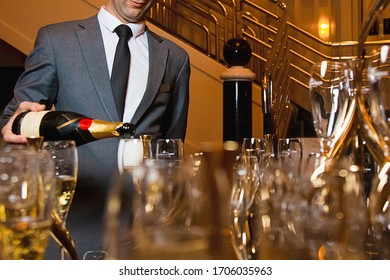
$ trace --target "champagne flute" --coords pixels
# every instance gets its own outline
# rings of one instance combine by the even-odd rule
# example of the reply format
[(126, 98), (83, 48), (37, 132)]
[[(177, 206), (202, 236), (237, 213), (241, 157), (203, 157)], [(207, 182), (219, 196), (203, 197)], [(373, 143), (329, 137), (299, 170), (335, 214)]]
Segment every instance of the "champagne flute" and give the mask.
[(58, 141), (44, 141), (42, 149), (50, 152), (54, 161), (55, 169), (55, 174), (57, 189), (57, 211), (64, 224), (66, 223), (67, 216), (70, 209), (73, 198), (76, 188), (78, 169), (78, 158), (76, 145), (74, 141), (70, 140), (62, 140)]
[(314, 63), (312, 68), (310, 82), (310, 95), (309, 95), (311, 106), (314, 127), (317, 135), (320, 139), (322, 156), (326, 157), (335, 139), (337, 132), (341, 130), (347, 115), (352, 95), (353, 94), (350, 87), (350, 78), (351, 70), (345, 62), (337, 61), (320, 61), (322, 62)]
[[(56, 182), (56, 194), (57, 200), (56, 207), (56, 211), (64, 226), (66, 225), (67, 218), (72, 202), (76, 188), (78, 169), (78, 155), (76, 145), (73, 140), (62, 140), (58, 141), (43, 141), (42, 150), (50, 153), (54, 162), (54, 174)], [(61, 247), (61, 259), (65, 259), (65, 252)]]

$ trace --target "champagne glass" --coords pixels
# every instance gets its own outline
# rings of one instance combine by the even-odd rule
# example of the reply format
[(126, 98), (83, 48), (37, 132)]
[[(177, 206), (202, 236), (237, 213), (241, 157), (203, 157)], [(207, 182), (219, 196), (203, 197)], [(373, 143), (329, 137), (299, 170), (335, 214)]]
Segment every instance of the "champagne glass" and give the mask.
[(149, 148), (149, 146), (146, 142), (139, 138), (122, 138), (120, 141), (118, 151), (118, 167), (121, 173), (122, 172), (142, 165), (144, 159), (144, 155), (145, 145), (148, 145), (145, 147)]
[(324, 158), (326, 156), (335, 139), (337, 132), (341, 130), (348, 111), (352, 96), (352, 91), (350, 87), (350, 80), (351, 70), (345, 62), (337, 61), (322, 61), (314, 64), (311, 71), (310, 85), (310, 100), (314, 127), (317, 135), (320, 139), (321, 143), (321, 153)]
[(281, 138), (279, 139), (278, 140), (278, 157), (283, 159), (284, 158), (288, 158), (292, 159), (296, 158), (301, 159), (302, 157), (302, 144), (300, 139), (298, 138)]
[(55, 206), (55, 195), (54, 166), (51, 157), (46, 153), (42, 153), (28, 149), (8, 149), (0, 152), (0, 256), (4, 259), (21, 259), (36, 260), (43, 259), (48, 242), (49, 237), (52, 224), (51, 213)]
[(50, 152), (54, 161), (55, 169), (54, 175), (55, 174), (57, 189), (57, 212), (64, 224), (66, 223), (66, 219), (71, 205), (76, 188), (77, 177), (78, 173), (78, 158), (76, 145), (74, 141), (70, 140), (62, 140), (60, 141), (44, 141), (42, 149)]
[(183, 161), (184, 155), (184, 150), (183, 141), (180, 139), (159, 139), (157, 140), (156, 149), (156, 159), (158, 160), (162, 160), (169, 161), (169, 162), (177, 164)]
[(265, 134), (264, 137), (261, 142), (261, 152), (260, 165), (265, 168), (270, 165), (273, 161), (275, 157), (275, 144), (274, 146), (275, 140), (275, 134)]
[[(72, 202), (76, 188), (78, 172), (78, 155), (76, 145), (73, 140), (62, 140), (58, 141), (43, 141), (42, 150), (50, 153), (54, 162), (54, 173), (56, 181), (56, 192), (57, 196), (56, 211), (64, 226), (66, 225), (66, 221)], [(65, 259), (65, 251), (61, 248), (61, 259)]]
[(252, 138), (254, 137), (250, 138), (244, 138), (242, 144), (242, 154), (245, 156), (256, 156), (259, 160), (262, 152), (262, 139), (258, 138)]

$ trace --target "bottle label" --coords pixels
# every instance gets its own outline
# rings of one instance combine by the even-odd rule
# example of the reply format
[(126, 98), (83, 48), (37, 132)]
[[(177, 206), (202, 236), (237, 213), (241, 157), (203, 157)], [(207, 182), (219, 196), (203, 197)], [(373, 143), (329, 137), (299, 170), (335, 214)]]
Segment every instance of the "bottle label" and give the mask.
[(44, 115), (48, 113), (50, 111), (40, 111), (38, 112), (30, 112), (25, 115), (21, 124), (20, 130), (20, 134), (29, 137), (35, 136), (36, 137), (41, 136), (39, 131), (41, 122)]

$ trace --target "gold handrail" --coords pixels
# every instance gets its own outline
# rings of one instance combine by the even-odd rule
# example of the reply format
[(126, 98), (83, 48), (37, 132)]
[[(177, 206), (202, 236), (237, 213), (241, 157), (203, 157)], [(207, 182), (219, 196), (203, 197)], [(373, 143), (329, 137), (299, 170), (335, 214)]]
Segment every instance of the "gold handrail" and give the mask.
[[(219, 31), (220, 25), (218, 18), (212, 13), (211, 13), (195, 3), (189, 2), (188, 3), (183, 1), (184, 2), (178, 2), (176, 3), (186, 7), (193, 10), (194, 12), (204, 16), (209, 17), (212, 21), (214, 25), (215, 45), (215, 56), (218, 61), (221, 57), (220, 56), (220, 39), (219, 41), (220, 33)], [(182, 9), (178, 9), (179, 12)]]
[[(203, 30), (206, 36), (206, 40), (205, 44), (206, 46), (205, 50), (207, 55), (211, 57), (211, 48), (210, 41), (211, 33), (208, 27), (196, 20), (188, 16), (182, 14), (182, 12), (176, 9), (164, 2), (161, 2), (157, 1), (157, 3), (162, 6), (166, 9), (174, 13), (175, 15), (180, 17), (195, 25)], [(154, 11), (159, 9), (158, 5), (157, 6), (152, 8), (149, 12), (148, 20), (149, 19), (150, 20), (158, 26), (168, 28), (167, 26), (162, 26), (160, 22), (158, 22), (157, 15), (155, 15), (158, 11)], [(201, 46), (197, 46), (201, 48), (203, 47)]]

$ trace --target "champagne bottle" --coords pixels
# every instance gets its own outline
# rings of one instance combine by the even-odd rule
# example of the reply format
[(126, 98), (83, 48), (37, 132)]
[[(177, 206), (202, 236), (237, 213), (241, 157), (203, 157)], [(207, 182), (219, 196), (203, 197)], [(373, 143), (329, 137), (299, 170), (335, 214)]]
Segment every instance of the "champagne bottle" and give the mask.
[(132, 138), (135, 133), (135, 125), (133, 124), (121, 122), (110, 122), (96, 119), (92, 119), (77, 113), (68, 111), (50, 111), (46, 110), (35, 112), (29, 111), (19, 114), (15, 119), (12, 126), (13, 133), (27, 137), (38, 136), (43, 136), (45, 141), (56, 140), (74, 140), (78, 146), (87, 143), (100, 139), (114, 137)]

